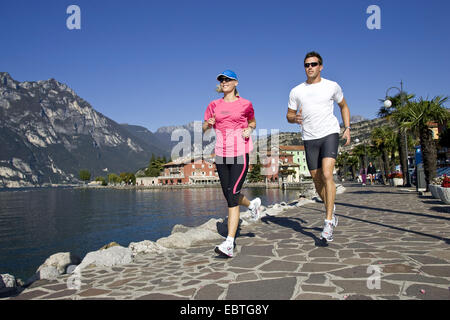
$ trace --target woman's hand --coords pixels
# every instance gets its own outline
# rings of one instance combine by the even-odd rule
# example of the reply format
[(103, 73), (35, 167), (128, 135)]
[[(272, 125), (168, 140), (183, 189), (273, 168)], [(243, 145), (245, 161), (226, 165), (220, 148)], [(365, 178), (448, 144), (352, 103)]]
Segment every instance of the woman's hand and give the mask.
[(203, 132), (205, 132), (212, 127), (213, 127), (216, 121), (215, 119), (215, 115), (214, 113), (213, 117), (209, 118), (208, 120), (204, 122), (202, 126)]
[(248, 139), (252, 133), (253, 132), (253, 128), (252, 127), (248, 127), (244, 129), (243, 129), (242, 133), (242, 137), (245, 139)]
[(207, 121), (209, 127), (215, 126), (214, 125), (216, 121), (215, 118), (215, 114), (214, 113), (213, 117), (209, 118)]

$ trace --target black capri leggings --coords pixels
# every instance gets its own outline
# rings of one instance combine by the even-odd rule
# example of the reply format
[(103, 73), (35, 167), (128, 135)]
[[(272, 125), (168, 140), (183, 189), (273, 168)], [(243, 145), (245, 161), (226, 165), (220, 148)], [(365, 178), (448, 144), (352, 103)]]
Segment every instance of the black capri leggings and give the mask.
[(222, 189), (225, 197), (227, 201), (229, 208), (238, 206), (239, 204), (240, 192), (248, 171), (249, 155), (248, 153), (237, 157), (222, 157), (216, 156), (216, 166), (220, 180)]

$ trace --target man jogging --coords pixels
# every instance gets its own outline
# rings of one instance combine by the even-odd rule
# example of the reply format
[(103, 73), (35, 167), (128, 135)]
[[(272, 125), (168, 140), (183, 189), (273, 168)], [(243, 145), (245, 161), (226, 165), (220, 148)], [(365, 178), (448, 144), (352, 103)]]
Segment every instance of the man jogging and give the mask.
[(316, 190), (325, 205), (326, 215), (325, 222), (321, 237), (327, 241), (333, 241), (333, 230), (338, 225), (338, 220), (334, 213), (336, 189), (333, 177), (333, 173), (338, 149), (340, 128), (338, 120), (333, 114), (334, 102), (339, 105), (345, 128), (342, 136), (346, 141), (345, 146), (350, 144), (350, 113), (341, 88), (336, 82), (321, 78), (321, 72), (323, 68), (323, 60), (317, 52), (310, 52), (305, 56), (304, 63), (307, 80), (291, 90), (289, 98), (287, 117), (288, 123), (297, 123), (302, 125), (302, 138), (304, 142), (307, 164), (315, 185)]

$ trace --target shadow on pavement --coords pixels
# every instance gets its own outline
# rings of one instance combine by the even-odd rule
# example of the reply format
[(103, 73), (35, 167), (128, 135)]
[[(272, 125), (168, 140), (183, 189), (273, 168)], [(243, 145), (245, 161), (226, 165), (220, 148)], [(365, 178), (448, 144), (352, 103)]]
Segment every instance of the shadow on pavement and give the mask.
[(441, 220), (445, 220), (450, 221), (450, 217), (446, 217), (438, 216), (427, 214), (420, 213), (408, 212), (384, 208), (378, 208), (365, 206), (350, 204), (349, 203), (335, 202), (336, 205), (340, 205), (350, 207), (365, 209), (383, 212), (386, 212), (396, 214), (400, 214), (416, 216), (428, 218), (433, 218)]
[(312, 238), (314, 240), (315, 246), (324, 247), (329, 246), (326, 242), (317, 237), (314, 233), (307, 231), (308, 230), (312, 230), (321, 232), (323, 230), (320, 228), (311, 228), (303, 227), (300, 223), (308, 223), (305, 220), (298, 218), (280, 217), (267, 215), (260, 220), (267, 224), (272, 223), (277, 224), (283, 227), (290, 228), (302, 234)]
[[(344, 218), (358, 221), (363, 222), (370, 224), (381, 226), (397, 230), (414, 234), (432, 238), (446, 242), (448, 244), (450, 244), (450, 239), (434, 235), (421, 232), (398, 227), (385, 224), (362, 219), (346, 215), (336, 214), (338, 216)], [(450, 220), (449, 218), (440, 217), (421, 214), (416, 214), (398, 211), (386, 209), (379, 209), (362, 206), (355, 205), (343, 203), (335, 203), (344, 206), (351, 207), (355, 207), (380, 211), (392, 212), (393, 213), (408, 214), (417, 215), (427, 217), (437, 218), (441, 219)]]

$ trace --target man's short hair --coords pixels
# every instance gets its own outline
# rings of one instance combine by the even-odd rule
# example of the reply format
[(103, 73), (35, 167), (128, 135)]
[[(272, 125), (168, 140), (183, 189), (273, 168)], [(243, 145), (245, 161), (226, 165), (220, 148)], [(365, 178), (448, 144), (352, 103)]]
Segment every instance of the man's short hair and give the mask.
[(319, 64), (322, 65), (323, 63), (322, 56), (321, 58), (320, 54), (314, 51), (307, 53), (304, 60), (305, 63), (306, 59), (313, 57), (317, 57), (319, 61)]

